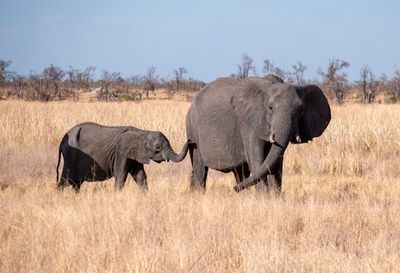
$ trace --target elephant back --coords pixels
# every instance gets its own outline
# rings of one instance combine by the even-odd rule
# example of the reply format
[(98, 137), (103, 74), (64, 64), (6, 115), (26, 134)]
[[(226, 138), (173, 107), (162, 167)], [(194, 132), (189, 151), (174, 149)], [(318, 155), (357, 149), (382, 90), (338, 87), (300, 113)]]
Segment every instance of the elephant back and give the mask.
[(126, 131), (139, 130), (139, 129), (129, 126), (105, 126), (94, 123), (83, 123), (74, 127), (68, 131), (68, 145), (73, 148), (77, 149), (93, 159), (98, 165), (105, 169), (109, 168), (110, 161), (114, 153), (116, 143), (120, 135)]

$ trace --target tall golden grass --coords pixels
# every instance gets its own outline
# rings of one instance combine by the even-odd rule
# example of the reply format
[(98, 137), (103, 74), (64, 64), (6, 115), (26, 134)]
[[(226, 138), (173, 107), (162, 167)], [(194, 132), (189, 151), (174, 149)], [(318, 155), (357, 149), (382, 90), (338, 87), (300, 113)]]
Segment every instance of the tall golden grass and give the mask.
[(114, 193), (112, 180), (101, 183), (84, 183), (80, 193), (76, 194), (70, 189), (60, 192), (56, 190), (55, 169), (59, 142), (66, 131), (78, 122), (91, 121), (113, 125), (130, 125), (150, 130), (160, 130), (169, 138), (173, 147), (178, 151), (185, 141), (185, 115), (190, 103), (154, 100), (137, 103), (86, 103), (58, 102), (46, 103), (11, 101), (0, 101), (0, 272), (400, 272), (400, 107), (396, 105), (350, 105), (333, 107), (332, 120), (326, 132), (320, 137), (306, 145), (290, 145), (285, 156), (283, 192), (280, 196), (257, 194), (253, 189), (237, 194), (232, 191), (234, 180), (232, 175), (210, 171), (206, 194), (189, 193), (190, 161), (187, 157), (183, 163), (155, 163), (145, 166), (149, 182), (149, 192), (143, 195), (130, 177), (123, 191)]

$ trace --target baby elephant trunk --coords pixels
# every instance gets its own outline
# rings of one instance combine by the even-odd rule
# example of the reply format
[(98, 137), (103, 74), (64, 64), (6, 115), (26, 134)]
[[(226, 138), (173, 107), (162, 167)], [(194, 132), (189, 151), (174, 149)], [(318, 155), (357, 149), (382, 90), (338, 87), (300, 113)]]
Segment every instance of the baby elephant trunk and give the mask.
[(167, 154), (167, 158), (172, 161), (175, 162), (181, 162), (185, 157), (187, 153), (188, 149), (189, 141), (187, 141), (182, 148), (181, 152), (178, 154), (177, 155), (169, 145), (169, 148)]

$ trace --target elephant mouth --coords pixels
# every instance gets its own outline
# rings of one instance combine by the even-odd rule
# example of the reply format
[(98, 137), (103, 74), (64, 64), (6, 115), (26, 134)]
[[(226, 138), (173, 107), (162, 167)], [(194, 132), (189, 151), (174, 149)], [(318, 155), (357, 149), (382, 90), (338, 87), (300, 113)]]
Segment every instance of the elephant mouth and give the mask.
[(159, 164), (164, 161), (162, 160), (152, 160), (155, 162)]

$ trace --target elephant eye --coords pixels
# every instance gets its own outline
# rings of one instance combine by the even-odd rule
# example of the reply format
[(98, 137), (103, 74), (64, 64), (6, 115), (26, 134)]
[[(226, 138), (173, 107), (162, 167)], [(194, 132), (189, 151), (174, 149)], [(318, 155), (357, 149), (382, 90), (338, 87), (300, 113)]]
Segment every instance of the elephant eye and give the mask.
[(160, 145), (156, 145), (155, 147), (155, 151), (159, 152), (160, 150), (161, 152), (161, 146)]

